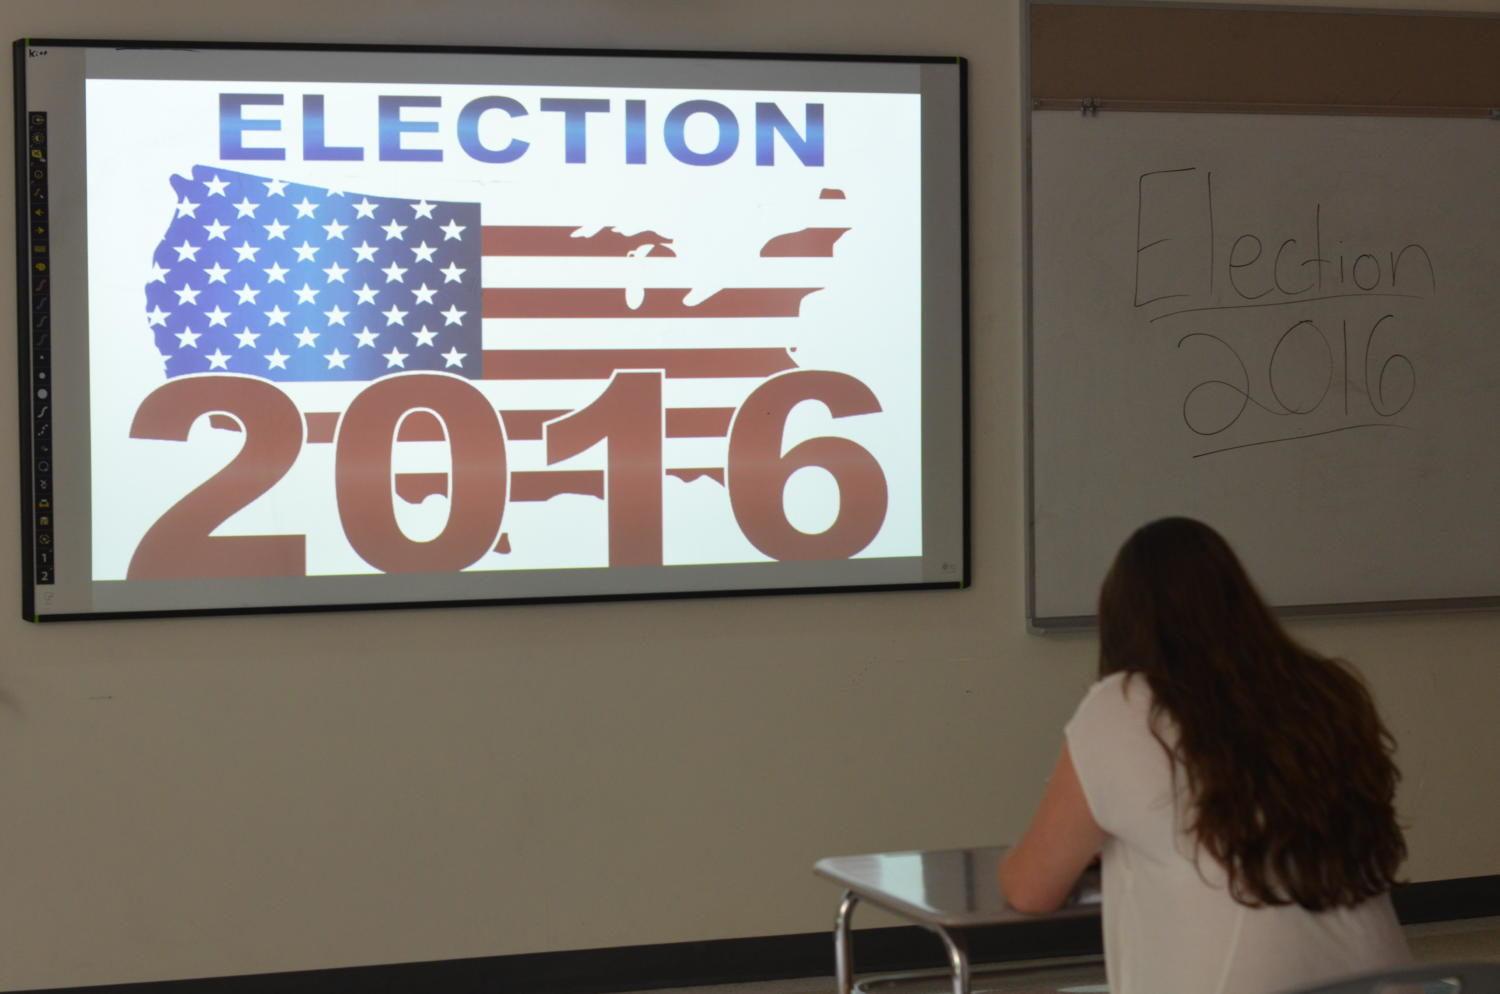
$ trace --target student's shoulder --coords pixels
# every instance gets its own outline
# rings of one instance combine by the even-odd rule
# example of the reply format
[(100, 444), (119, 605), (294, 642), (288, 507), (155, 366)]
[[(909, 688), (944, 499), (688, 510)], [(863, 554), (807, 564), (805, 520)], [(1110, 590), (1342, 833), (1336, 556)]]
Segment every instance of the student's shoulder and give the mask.
[(1097, 680), (1089, 689), (1085, 697), (1092, 697), (1107, 692), (1123, 695), (1128, 692), (1129, 684), (1136, 682), (1126, 679), (1132, 675), (1127, 671), (1117, 671)]
[(1130, 718), (1149, 711), (1151, 703), (1151, 691), (1143, 675), (1121, 671), (1109, 675), (1095, 682), (1085, 694), (1075, 713), (1074, 722), (1101, 722)]
[(1129, 701), (1149, 695), (1149, 689), (1143, 676), (1127, 671), (1117, 671), (1098, 680), (1090, 686), (1083, 699), (1084, 703), (1096, 701)]

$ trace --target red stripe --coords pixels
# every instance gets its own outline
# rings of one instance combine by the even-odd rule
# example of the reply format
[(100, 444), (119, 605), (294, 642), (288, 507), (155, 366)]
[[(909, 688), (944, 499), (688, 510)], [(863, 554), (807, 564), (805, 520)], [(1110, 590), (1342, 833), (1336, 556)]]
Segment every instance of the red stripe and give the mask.
[(665, 436), (669, 438), (710, 437), (721, 437), (727, 435), (734, 412), (734, 408), (668, 408), (665, 413)]
[(760, 257), (786, 257), (825, 258), (833, 256), (835, 243), (850, 229), (833, 227), (815, 227), (776, 236), (765, 243), (760, 252)]
[(604, 474), (602, 470), (549, 470), (545, 471), (518, 471), (511, 474), (509, 500), (514, 501), (530, 502), (543, 501), (562, 494), (577, 494), (602, 498), (604, 494)]
[[(511, 475), (509, 500), (521, 502), (542, 502), (559, 495), (574, 494), (602, 498), (604, 494), (604, 472), (600, 470), (548, 470), (544, 471), (518, 471)], [(724, 469), (716, 467), (667, 469), (664, 474), (689, 482), (701, 478), (709, 478), (722, 485), (724, 481)]]
[(576, 237), (574, 233), (582, 229), (574, 226), (485, 226), (482, 230), (482, 255), (489, 256), (522, 257), (625, 257), (649, 245), (649, 250), (640, 254), (652, 257), (673, 257), (676, 253), (669, 247), (673, 240), (649, 230), (627, 235), (614, 228), (608, 228), (586, 237)]
[[(398, 438), (402, 441), (444, 441), (448, 438), (439, 419), (425, 411), (415, 411), (402, 420)], [(329, 443), (333, 441), (340, 414), (334, 412), (309, 412), (304, 415), (307, 428), (306, 439), (309, 444)], [(238, 430), (238, 424), (232, 424), (234, 429)], [(214, 427), (221, 427), (216, 422)]]
[(699, 467), (701, 468), (688, 468), (666, 469), (666, 475), (680, 479), (684, 482), (689, 483), (701, 478), (708, 478), (722, 485), (725, 483), (725, 472), (723, 468)]
[(307, 443), (327, 443), (332, 442), (340, 415), (336, 412), (310, 412), (304, 415), (307, 428)]
[(645, 290), (639, 307), (631, 308), (627, 303), (625, 290), (618, 288), (584, 288), (576, 289), (527, 287), (523, 288), (484, 288), (483, 293), (483, 318), (541, 318), (691, 318), (798, 317), (802, 299), (821, 288), (731, 288), (718, 291), (696, 305), (686, 305), (687, 289), (654, 288)]
[(760, 377), (795, 368), (796, 364), (784, 348), (702, 349), (631, 349), (597, 350), (530, 349), (486, 350), (483, 355), (483, 378), (509, 380), (557, 379), (606, 379), (619, 369), (662, 369), (668, 377), (693, 378)]
[[(669, 438), (689, 438), (722, 437), (727, 435), (734, 412), (734, 408), (668, 408), (665, 413), (665, 436)], [(535, 441), (543, 439), (543, 427), (546, 422), (569, 414), (567, 410), (517, 410), (499, 410), (507, 439), (518, 441)], [(308, 444), (332, 443), (339, 415), (332, 412), (309, 412), (304, 416), (308, 426), (307, 439)], [(407, 428), (417, 420), (412, 416), (404, 421), (399, 441), (441, 441), (446, 438), (440, 431), (419, 435)], [(239, 431), (239, 424), (226, 416), (222, 423), (215, 421), (213, 426)]]
[[(727, 435), (734, 408), (670, 408), (665, 411), (665, 438), (723, 437)], [(544, 439), (544, 423), (571, 413), (564, 410), (502, 410), (500, 414), (504, 422), (507, 439), (532, 441)]]
[(448, 496), (449, 477), (447, 473), (395, 473), (394, 478), (395, 493), (403, 500), (412, 504), (419, 504), (427, 497), (433, 495)]
[[(509, 500), (524, 502), (541, 502), (563, 494), (575, 494), (602, 498), (604, 491), (604, 472), (599, 470), (566, 471), (562, 470), (518, 471), (511, 475)], [(393, 476), (395, 493), (405, 502), (418, 505), (430, 495), (448, 496), (449, 473), (398, 473)], [(708, 478), (723, 486), (726, 472), (720, 467), (666, 468), (665, 475), (690, 483), (701, 478)]]
[(511, 440), (541, 440), (543, 436), (543, 426), (545, 422), (567, 414), (566, 410), (503, 410), (499, 412), (504, 425), (506, 437)]
[(398, 441), (447, 441), (447, 435), (441, 420), (430, 412), (418, 410), (408, 413), (401, 421), (398, 433)]

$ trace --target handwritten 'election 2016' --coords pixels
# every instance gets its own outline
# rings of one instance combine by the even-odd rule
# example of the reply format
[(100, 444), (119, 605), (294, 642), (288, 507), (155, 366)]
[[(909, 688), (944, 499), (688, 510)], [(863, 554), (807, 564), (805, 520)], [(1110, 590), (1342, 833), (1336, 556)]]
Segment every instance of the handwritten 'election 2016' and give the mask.
[[(1181, 396), (1181, 422), (1200, 442), (1193, 458), (1350, 431), (1412, 428), (1398, 419), (1416, 399), (1417, 368), (1406, 349), (1421, 331), (1412, 321), (1414, 306), (1437, 295), (1438, 273), (1432, 254), (1420, 242), (1392, 240), (1391, 244), (1348, 246), (1319, 203), (1308, 203), (1305, 215), (1284, 226), (1253, 226), (1215, 215), (1214, 172), (1190, 166), (1144, 172), (1137, 177), (1137, 216), (1132, 307), (1152, 324), (1173, 330), (1175, 352), (1205, 376)], [(1248, 320), (1227, 332), (1223, 318), (1236, 311)], [(1379, 301), (1378, 310), (1350, 306), (1361, 299)], [(1218, 438), (1238, 424), (1239, 432)]]

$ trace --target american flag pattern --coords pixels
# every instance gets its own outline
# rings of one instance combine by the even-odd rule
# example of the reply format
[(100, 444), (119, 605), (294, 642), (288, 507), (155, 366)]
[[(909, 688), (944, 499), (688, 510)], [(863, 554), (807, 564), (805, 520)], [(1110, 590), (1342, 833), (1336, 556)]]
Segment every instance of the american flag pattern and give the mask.
[(198, 166), (190, 178), (172, 177), (177, 213), (154, 253), (152, 279), (146, 288), (147, 317), (169, 376), (219, 371), (257, 375), (277, 382), (367, 380), (397, 370), (444, 370), (477, 378), (482, 366), (479, 269), (480, 205), (359, 195)]
[[(672, 238), (656, 232), (485, 224), (487, 205), (384, 196), (309, 185), (200, 165), (170, 181), (177, 200), (174, 218), (155, 249), (146, 295), (146, 317), (168, 377), (205, 372), (248, 373), (284, 384), (305, 414), (308, 443), (332, 442), (340, 410), (360, 382), (403, 371), (439, 370), (488, 383), (510, 441), (538, 441), (544, 422), (587, 404), (617, 369), (661, 369), (667, 382), (666, 439), (724, 439), (739, 401), (765, 377), (798, 367), (792, 352), (804, 303), (820, 286), (727, 287), (695, 300), (691, 288), (533, 285), (492, 275), (542, 259), (561, 266), (607, 259), (675, 259)], [(529, 468), (524, 457), (514, 465), (511, 500), (545, 500), (562, 492), (603, 496), (603, 471)], [(761, 259), (829, 259), (847, 227), (808, 227), (769, 238), (759, 249)], [(776, 319), (788, 328), (754, 344), (717, 345), (711, 329), (737, 319)], [(680, 479), (724, 479), (723, 462), (691, 444), (667, 473)], [(446, 473), (398, 475), (397, 490), (409, 502), (446, 490)], [(407, 417), (399, 434), (403, 441), (442, 441), (446, 436), (435, 418)], [(215, 427), (238, 430), (233, 419), (215, 416)], [(843, 200), (842, 191), (824, 189), (820, 200)]]

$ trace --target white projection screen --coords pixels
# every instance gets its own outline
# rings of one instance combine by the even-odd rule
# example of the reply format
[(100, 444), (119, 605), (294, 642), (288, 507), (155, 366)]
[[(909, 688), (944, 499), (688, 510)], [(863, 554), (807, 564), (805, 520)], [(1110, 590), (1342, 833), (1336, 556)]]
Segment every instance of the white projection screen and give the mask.
[(567, 599), (963, 586), (967, 581), (965, 64), (959, 59), (644, 52), (169, 44), (25, 39), (15, 44), (24, 617), (32, 619), (489, 603)]

